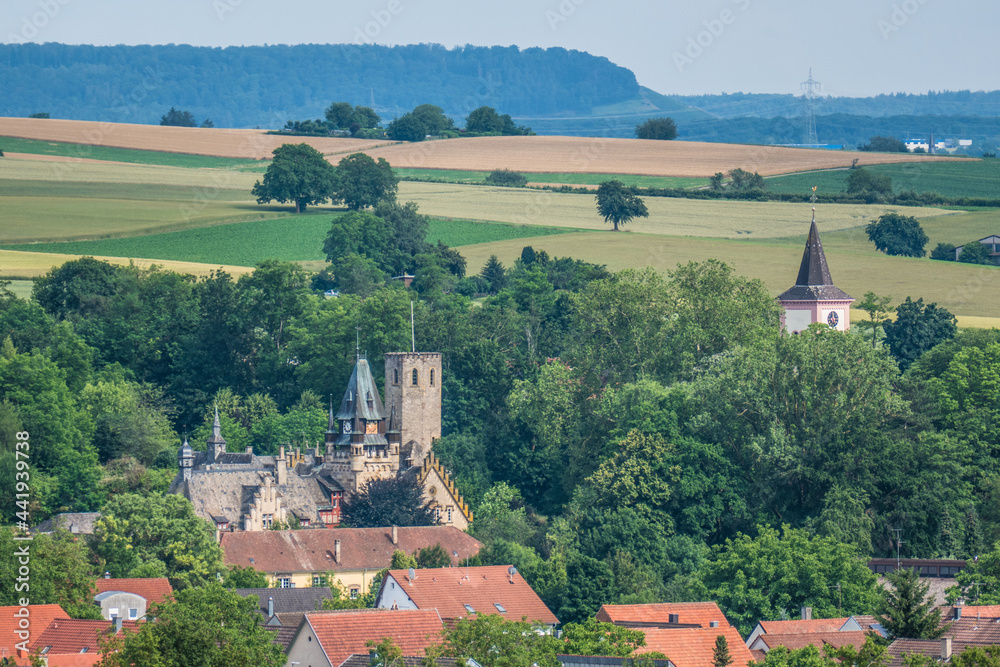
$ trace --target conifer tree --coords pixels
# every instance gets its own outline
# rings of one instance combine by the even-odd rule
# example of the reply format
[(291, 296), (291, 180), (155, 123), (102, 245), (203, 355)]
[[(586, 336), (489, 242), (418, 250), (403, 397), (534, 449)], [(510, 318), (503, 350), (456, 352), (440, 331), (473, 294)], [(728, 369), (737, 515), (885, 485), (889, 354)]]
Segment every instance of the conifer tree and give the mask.
[(876, 607), (877, 612), (875, 618), (888, 632), (891, 638), (928, 639), (937, 639), (951, 626), (940, 627), (941, 611), (935, 607), (933, 598), (928, 597), (929, 584), (921, 583), (919, 576), (915, 570), (901, 569), (885, 576), (892, 586), (883, 588), (881, 599)]
[(718, 635), (716, 641), (713, 651), (713, 667), (726, 667), (732, 663), (733, 659), (729, 651), (727, 638), (723, 635)]

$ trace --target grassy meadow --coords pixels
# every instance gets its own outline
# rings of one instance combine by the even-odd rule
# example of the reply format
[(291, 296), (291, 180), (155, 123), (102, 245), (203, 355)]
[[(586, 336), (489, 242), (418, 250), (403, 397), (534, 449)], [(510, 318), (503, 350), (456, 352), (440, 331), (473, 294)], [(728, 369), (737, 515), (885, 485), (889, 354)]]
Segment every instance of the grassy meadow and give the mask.
[[(697, 178), (648, 176), (629, 174), (600, 174), (521, 172), (530, 183), (576, 185), (597, 185), (608, 180), (616, 179), (630, 186), (669, 188), (694, 188), (709, 185), (709, 179)], [(437, 169), (400, 168), (394, 170), (401, 179), (412, 180), (438, 181), (462, 184), (483, 184), (490, 172), (480, 171)]]
[(239, 168), (248, 167), (257, 168), (258, 163), (238, 158), (229, 158), (143, 150), (61, 142), (53, 142), (15, 137), (0, 137), (0, 151), (7, 153), (16, 153), (65, 157), (139, 164), (169, 166), (187, 168)]
[[(180, 164), (142, 163), (59, 162), (55, 153), (36, 158), (0, 158), (0, 203), (5, 213), (0, 225), (0, 275), (28, 279), (78, 255), (135, 259), (141, 265), (153, 262), (201, 276), (220, 265), (237, 274), (266, 257), (300, 261), (312, 269), (322, 265), (322, 243), (332, 217), (344, 209), (312, 206), (307, 214), (295, 216), (288, 205), (258, 206), (248, 192), (259, 175), (225, 163)], [(492, 253), (509, 265), (527, 244), (557, 256), (571, 256), (617, 269), (649, 266), (664, 272), (689, 261), (716, 258), (733, 265), (737, 272), (761, 280), (774, 295), (789, 287), (797, 271), (811, 213), (809, 204), (646, 198), (651, 215), (614, 234), (596, 213), (593, 196), (448, 183), (407, 182), (400, 183), (399, 200), (416, 202), (432, 220), (429, 239), (462, 248), (471, 273), (479, 270)], [(929, 249), (940, 242), (960, 244), (998, 231), (1000, 211), (960, 212), (929, 208), (822, 204), (817, 216), (834, 279), (847, 292), (859, 298), (868, 290), (893, 295), (895, 304), (907, 295), (934, 301), (958, 314), (971, 326), (991, 325), (1000, 315), (1000, 304), (988, 296), (1000, 278), (1000, 269), (918, 259), (886, 257), (874, 251), (862, 228), (887, 210), (917, 216), (930, 238)], [(961, 162), (871, 167), (892, 172), (897, 189), (911, 188), (902, 175), (938, 185), (951, 182), (961, 195), (982, 191), (1000, 180), (992, 161)], [(769, 187), (801, 191), (817, 184), (837, 190), (847, 171), (826, 171), (768, 179)], [(598, 183), (609, 174), (544, 174), (545, 182)], [(448, 170), (449, 178), (481, 178), (485, 173)], [(30, 284), (17, 283), (14, 288), (26, 294)], [(39, 239), (47, 243), (26, 245), (26, 241)]]
[[(969, 159), (958, 161), (922, 162), (865, 166), (874, 173), (891, 176), (894, 192), (913, 189), (918, 192), (935, 192), (946, 197), (982, 197), (995, 198), (1000, 196), (1000, 159)], [(766, 180), (767, 188), (771, 192), (796, 194), (809, 193), (813, 186), (817, 186), (819, 192), (828, 194), (846, 191), (846, 180), (849, 169), (839, 169), (771, 177)]]

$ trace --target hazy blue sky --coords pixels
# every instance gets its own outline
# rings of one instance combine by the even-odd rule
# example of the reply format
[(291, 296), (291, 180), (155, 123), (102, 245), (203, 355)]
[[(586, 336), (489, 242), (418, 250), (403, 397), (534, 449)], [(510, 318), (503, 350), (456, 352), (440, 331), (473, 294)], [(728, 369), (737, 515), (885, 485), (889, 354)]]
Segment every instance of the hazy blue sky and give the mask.
[(712, 0), (701, 1), (589, 0), (286, 0), (1, 0), (0, 5), (0, 40), (105, 44), (181, 43), (212, 46), (372, 41), (383, 44), (424, 43), (561, 47), (584, 50), (634, 70), (640, 83), (663, 93), (797, 92), (811, 65), (826, 94), (861, 96), (885, 92), (920, 92), (949, 89), (991, 90), (1000, 88), (1000, 2), (989, 0)]

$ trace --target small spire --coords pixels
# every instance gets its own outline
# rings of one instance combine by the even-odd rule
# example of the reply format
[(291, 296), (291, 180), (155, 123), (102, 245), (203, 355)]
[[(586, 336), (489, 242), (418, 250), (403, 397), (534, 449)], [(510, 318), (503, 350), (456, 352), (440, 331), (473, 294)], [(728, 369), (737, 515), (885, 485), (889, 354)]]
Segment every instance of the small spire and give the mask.
[(814, 205), (812, 208), (812, 223), (815, 224), (816, 222), (816, 208)]
[(221, 436), (221, 426), (218, 407), (216, 402), (214, 413), (213, 432), (213, 436), (217, 437)]
[(356, 329), (356, 363), (360, 358), (360, 332), (361, 328), (359, 325)]

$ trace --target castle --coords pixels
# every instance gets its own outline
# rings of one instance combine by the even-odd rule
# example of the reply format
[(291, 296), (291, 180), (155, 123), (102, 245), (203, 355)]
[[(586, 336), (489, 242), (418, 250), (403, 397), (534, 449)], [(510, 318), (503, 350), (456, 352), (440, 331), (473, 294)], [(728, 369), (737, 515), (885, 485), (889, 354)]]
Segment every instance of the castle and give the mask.
[(387, 353), (385, 357), (385, 400), (384, 404), (366, 359), (360, 353), (336, 414), (331, 403), (324, 444), (306, 450), (281, 447), (277, 456), (256, 455), (251, 448), (239, 453), (227, 452), (217, 412), (205, 452), (194, 451), (186, 439), (178, 452), (179, 471), (168, 491), (186, 496), (193, 503), (196, 513), (212, 522), (220, 532), (266, 530), (277, 522), (286, 525), (296, 522), (305, 527), (332, 527), (340, 524), (343, 499), (363, 489), (370, 480), (406, 474), (415, 475), (440, 524), (454, 526), (464, 531), (472, 520), (472, 513), (442, 465), (435, 459), (432, 448), (441, 431), (441, 353)]

